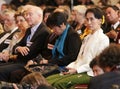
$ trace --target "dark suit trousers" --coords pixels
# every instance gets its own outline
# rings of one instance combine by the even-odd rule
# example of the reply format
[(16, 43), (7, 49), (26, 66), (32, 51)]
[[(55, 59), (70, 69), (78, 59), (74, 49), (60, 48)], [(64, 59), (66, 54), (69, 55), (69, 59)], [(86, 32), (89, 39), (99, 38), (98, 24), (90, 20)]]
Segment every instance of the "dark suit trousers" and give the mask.
[[(26, 72), (26, 70), (24, 68), (24, 64), (20, 63), (2, 63), (4, 64), (0, 64), (0, 81), (13, 82), (20, 82), (20, 80), (23, 76), (24, 75), (20, 75), (23, 74), (23, 72)], [(19, 71), (19, 74), (18, 73), (18, 72), (15, 71), (18, 71), (19, 69), (20, 71), (21, 69), (22, 73)], [(18, 77), (19, 76), (19, 79), (16, 78), (16, 75)], [(13, 73), (16, 72), (16, 73), (17, 74)], [(11, 76), (11, 74), (12, 74), (12, 75)]]

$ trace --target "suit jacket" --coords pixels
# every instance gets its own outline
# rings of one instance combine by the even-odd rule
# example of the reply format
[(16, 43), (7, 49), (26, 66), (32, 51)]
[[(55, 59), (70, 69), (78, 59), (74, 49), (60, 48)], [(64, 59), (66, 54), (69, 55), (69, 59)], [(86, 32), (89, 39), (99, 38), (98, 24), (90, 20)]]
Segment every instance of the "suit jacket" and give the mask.
[[(14, 34), (19, 31), (18, 29), (15, 31), (11, 34), (9, 34), (11, 35), (7, 37), (6, 40), (3, 41), (0, 45), (0, 52), (2, 52), (2, 50), (3, 50), (9, 46), (10, 41), (11, 41)], [(2, 38), (5, 34), (10, 32), (11, 31), (7, 32), (4, 32), (0, 34), (0, 38)], [(9, 42), (5, 42), (8, 40), (9, 40)]]
[[(120, 24), (118, 25), (116, 29), (112, 29), (110, 24), (109, 24), (106, 30), (108, 30), (104, 33), (106, 33), (112, 30), (115, 30), (115, 32), (120, 32), (119, 27), (120, 29)], [(109, 37), (110, 43), (114, 43), (118, 41), (119, 38), (118, 37), (115, 39)]]
[(116, 43), (120, 44), (120, 23), (119, 26), (117, 28), (118, 32), (116, 40)]
[[(24, 56), (21, 55), (21, 53), (17, 53), (18, 57), (17, 58), (17, 62), (21, 62), (25, 63), (29, 60), (33, 59), (34, 58), (40, 53), (42, 54), (42, 51), (46, 49), (45, 45), (44, 47), (45, 43), (45, 42), (50, 32), (47, 27), (44, 23), (41, 23), (34, 34), (31, 40), (29, 41), (32, 43), (31, 46), (28, 47), (30, 50), (28, 55)], [(22, 40), (17, 44), (13, 47), (14, 53), (15, 51), (15, 49), (19, 46), (26, 46), (27, 39), (30, 34), (30, 27), (26, 32), (26, 33)]]
[(49, 63), (53, 63), (58, 65), (61, 66), (65, 66), (69, 64), (71, 62), (75, 61), (79, 52), (79, 50), (81, 46), (82, 43), (79, 36), (77, 32), (75, 31), (70, 27), (68, 30), (68, 31), (65, 41), (63, 49), (63, 53), (66, 55), (62, 58), (59, 58), (57, 54), (54, 59), (49, 60)]
[[(88, 87), (88, 89), (115, 89), (111, 87), (114, 85), (120, 85), (120, 71), (112, 71), (114, 72), (109, 72), (102, 75), (97, 76), (92, 78)], [(116, 87), (116, 89), (117, 89), (117, 88)]]

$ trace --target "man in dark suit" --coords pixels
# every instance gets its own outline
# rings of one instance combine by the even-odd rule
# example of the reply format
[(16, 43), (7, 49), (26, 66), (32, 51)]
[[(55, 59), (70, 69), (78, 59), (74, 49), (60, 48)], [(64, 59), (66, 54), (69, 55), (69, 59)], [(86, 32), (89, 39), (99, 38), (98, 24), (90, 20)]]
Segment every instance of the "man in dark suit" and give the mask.
[(2, 15), (4, 19), (4, 32), (0, 34), (0, 51), (1, 53), (3, 49), (7, 48), (14, 34), (14, 33), (18, 31), (18, 29), (16, 25), (15, 18), (14, 19), (15, 11), (13, 10), (9, 10), (7, 9), (3, 11), (2, 14)]
[(88, 89), (120, 89), (118, 88), (113, 88), (115, 85), (118, 86), (120, 85), (120, 45), (114, 44), (112, 44), (104, 50), (103, 51), (99, 56), (99, 58), (98, 62), (100, 66), (104, 71), (105, 73), (103, 74), (92, 78), (88, 87)]
[(110, 42), (115, 43), (117, 36), (118, 31), (119, 33), (118, 27), (120, 27), (120, 23), (118, 14), (119, 8), (116, 6), (108, 6), (106, 9), (105, 14), (106, 12), (106, 19), (108, 23), (109, 23), (105, 32), (108, 37), (109, 37), (110, 41)]
[[(49, 30), (48, 30), (46, 25), (42, 23), (43, 13), (41, 9), (41, 8), (35, 6), (29, 5), (28, 5), (24, 6), (25, 11), (24, 14), (24, 15), (28, 23), (28, 24), (32, 27), (28, 29), (25, 35), (21, 41), (17, 44), (16, 45), (14, 48), (15, 52), (18, 56), (17, 57), (17, 61), (16, 59), (15, 63), (9, 64), (5, 64), (1, 66), (0, 67), (0, 81), (15, 82), (20, 82), (15, 79), (16, 77), (13, 77), (14, 79), (10, 79), (12, 71), (13, 72), (19, 70), (25, 70), (24, 67), (26, 65), (27, 61), (34, 58), (35, 57), (40, 53), (42, 54), (42, 52), (45, 48), (44, 46), (46, 39), (47, 38), (49, 34)], [(22, 74), (24, 74), (24, 73), (23, 71), (21, 75), (20, 73), (20, 71), (17, 75), (17, 76), (22, 78), (23, 77)], [(20, 76), (18, 75), (20, 74)]]

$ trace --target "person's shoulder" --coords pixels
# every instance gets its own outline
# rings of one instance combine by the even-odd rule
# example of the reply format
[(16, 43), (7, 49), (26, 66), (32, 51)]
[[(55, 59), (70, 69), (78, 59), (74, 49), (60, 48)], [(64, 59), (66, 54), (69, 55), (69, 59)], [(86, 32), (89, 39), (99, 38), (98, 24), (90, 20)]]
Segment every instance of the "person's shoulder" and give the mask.
[(110, 89), (111, 88), (113, 84), (120, 84), (120, 73), (118, 72), (107, 72), (109, 73), (105, 73), (101, 75), (99, 75), (95, 77), (91, 78), (89, 89), (93, 89), (91, 88), (94, 87), (94, 89)]
[(120, 72), (116, 72), (112, 71), (114, 72), (108, 72), (101, 75), (99, 75), (95, 77), (94, 77), (91, 79), (95, 82), (100, 82), (101, 80), (101, 82), (109, 80), (108, 81), (110, 80), (110, 82), (113, 78), (120, 77), (119, 74), (120, 76)]

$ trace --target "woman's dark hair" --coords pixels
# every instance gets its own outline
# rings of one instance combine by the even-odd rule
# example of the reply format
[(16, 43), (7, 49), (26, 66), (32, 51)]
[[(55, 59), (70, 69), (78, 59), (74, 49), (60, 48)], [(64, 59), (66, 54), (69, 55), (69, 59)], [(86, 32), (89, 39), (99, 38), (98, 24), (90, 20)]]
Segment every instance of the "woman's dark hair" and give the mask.
[(87, 9), (87, 10), (85, 14), (86, 17), (87, 13), (91, 12), (92, 13), (94, 14), (95, 18), (99, 19), (103, 19), (102, 18), (104, 14), (102, 10), (100, 8), (96, 7), (95, 8), (91, 8)]
[(99, 56), (99, 61), (98, 62), (101, 68), (107, 68), (105, 67), (115, 68), (115, 67), (120, 65), (120, 45), (116, 44), (112, 44), (114, 43), (110, 44), (110, 46), (104, 49), (100, 55)]
[(47, 25), (47, 26), (51, 27), (55, 26), (59, 26), (64, 23), (65, 25), (67, 23), (67, 19), (64, 13), (60, 12), (56, 12), (52, 13), (48, 18), (46, 23)]

